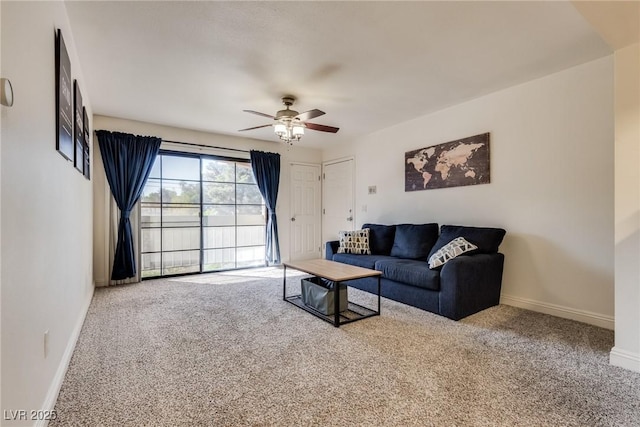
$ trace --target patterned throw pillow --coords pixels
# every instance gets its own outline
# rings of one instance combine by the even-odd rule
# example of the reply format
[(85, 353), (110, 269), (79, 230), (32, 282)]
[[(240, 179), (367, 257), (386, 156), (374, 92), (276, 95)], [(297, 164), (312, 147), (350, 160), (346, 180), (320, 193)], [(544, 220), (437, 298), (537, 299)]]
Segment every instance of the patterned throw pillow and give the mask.
[(369, 228), (364, 228), (366, 229), (351, 231), (343, 231), (339, 232), (339, 247), (337, 253), (366, 254), (371, 254), (369, 243)]
[(462, 237), (459, 237), (454, 239), (440, 249), (429, 258), (429, 268), (432, 269), (443, 265), (450, 260), (464, 253), (479, 248)]

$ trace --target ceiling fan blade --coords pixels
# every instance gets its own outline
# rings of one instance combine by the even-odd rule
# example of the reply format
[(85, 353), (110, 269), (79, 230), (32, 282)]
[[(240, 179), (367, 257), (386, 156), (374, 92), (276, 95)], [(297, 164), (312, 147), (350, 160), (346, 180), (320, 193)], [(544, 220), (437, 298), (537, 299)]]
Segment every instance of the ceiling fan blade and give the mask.
[(246, 112), (270, 118), (275, 119), (275, 117), (271, 115), (264, 113), (259, 112), (251, 110), (244, 110), (242, 111)]
[(326, 132), (337, 133), (339, 129), (339, 128), (323, 125), (313, 123), (306, 122), (304, 123), (306, 127), (307, 128), (313, 130)]
[(238, 130), (241, 131), (245, 131), (257, 129), (266, 127), (270, 127), (273, 125), (271, 124), (266, 124), (268, 125), (264, 125), (252, 127), (244, 129)]
[(317, 109), (313, 109), (299, 114), (294, 118), (296, 118), (302, 121), (304, 121), (312, 119), (320, 116), (326, 114), (326, 113), (322, 111)]

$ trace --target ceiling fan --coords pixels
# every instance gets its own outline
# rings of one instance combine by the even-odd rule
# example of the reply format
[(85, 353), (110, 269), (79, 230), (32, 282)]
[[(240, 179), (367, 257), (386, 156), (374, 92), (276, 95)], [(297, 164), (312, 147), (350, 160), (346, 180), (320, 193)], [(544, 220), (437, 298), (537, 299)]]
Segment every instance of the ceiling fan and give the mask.
[(274, 123), (238, 130), (245, 131), (272, 126), (274, 127), (274, 131), (279, 138), (286, 143), (291, 144), (295, 141), (299, 141), (304, 134), (304, 128), (318, 131), (334, 133), (338, 132), (340, 128), (313, 123), (306, 121), (326, 114), (322, 110), (315, 109), (300, 113), (289, 108), (295, 103), (295, 97), (289, 95), (282, 97), (282, 101), (286, 109), (278, 111), (275, 116), (251, 110), (242, 110), (246, 112), (273, 119)]

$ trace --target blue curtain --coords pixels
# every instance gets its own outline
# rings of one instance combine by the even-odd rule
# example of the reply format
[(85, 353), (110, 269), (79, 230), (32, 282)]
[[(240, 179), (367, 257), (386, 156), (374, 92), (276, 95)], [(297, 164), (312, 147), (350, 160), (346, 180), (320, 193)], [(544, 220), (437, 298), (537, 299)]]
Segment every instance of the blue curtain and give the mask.
[(266, 235), (266, 261), (268, 265), (276, 264), (280, 264), (280, 253), (278, 235), (276, 211), (276, 205), (280, 175), (280, 155), (276, 153), (270, 153), (251, 150), (250, 155), (252, 168), (255, 179), (266, 205), (268, 212)]
[(132, 233), (130, 221), (130, 213), (139, 199), (152, 168), (160, 147), (161, 139), (156, 137), (137, 136), (123, 133), (98, 130), (96, 132), (107, 179), (113, 195), (121, 214), (118, 229), (118, 236), (111, 278), (113, 280), (121, 280), (136, 276), (136, 267)]

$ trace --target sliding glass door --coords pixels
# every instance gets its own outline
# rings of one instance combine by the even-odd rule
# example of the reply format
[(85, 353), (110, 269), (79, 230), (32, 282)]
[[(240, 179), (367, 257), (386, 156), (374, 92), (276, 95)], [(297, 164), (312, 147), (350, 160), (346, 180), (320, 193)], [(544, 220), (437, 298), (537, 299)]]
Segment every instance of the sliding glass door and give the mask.
[(192, 155), (162, 152), (158, 157), (145, 187), (141, 200), (142, 220), (142, 277), (153, 277), (200, 272), (206, 272), (264, 265), (265, 249), (265, 206), (256, 184), (248, 161), (201, 155)]

